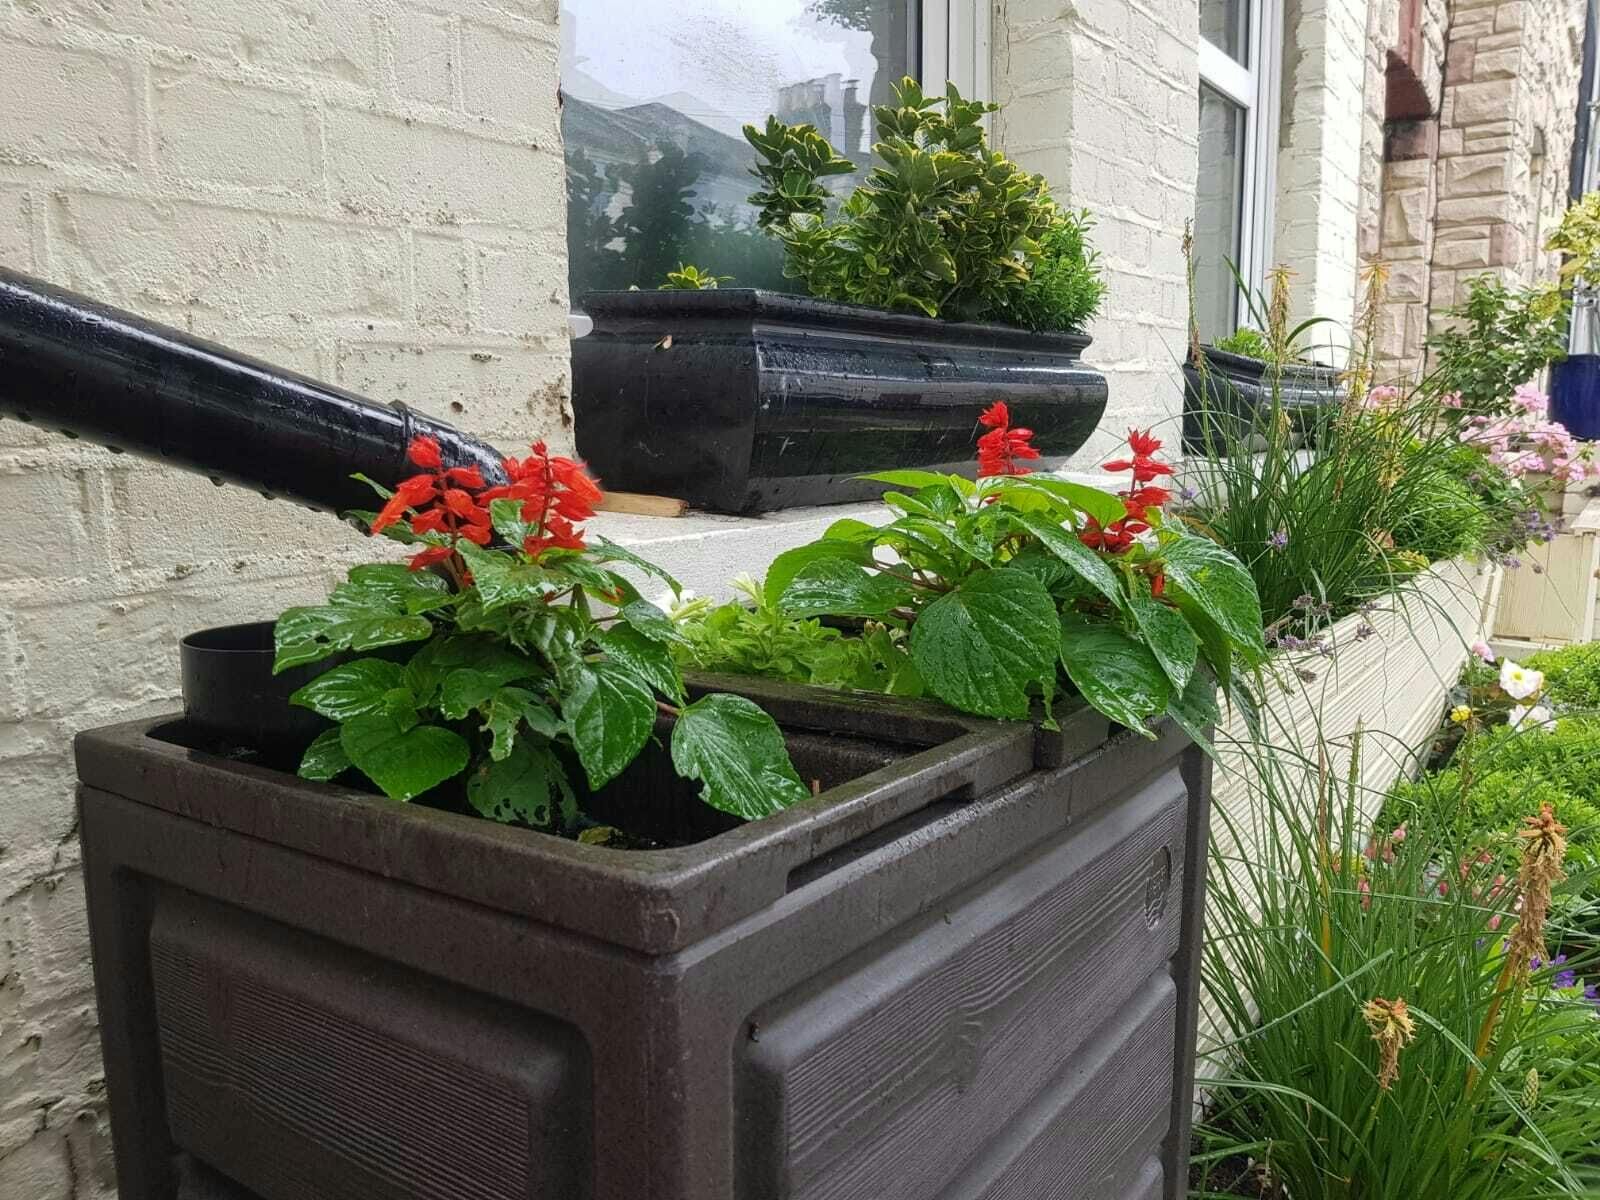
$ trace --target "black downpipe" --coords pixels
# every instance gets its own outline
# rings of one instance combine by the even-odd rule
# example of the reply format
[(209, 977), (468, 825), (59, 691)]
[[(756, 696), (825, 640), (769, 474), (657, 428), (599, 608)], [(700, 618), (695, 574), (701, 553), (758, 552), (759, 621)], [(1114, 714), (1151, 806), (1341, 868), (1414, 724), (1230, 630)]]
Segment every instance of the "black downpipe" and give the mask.
[(1595, 92), (1597, 22), (1597, 0), (1587, 0), (1575, 134), (1570, 162), (1569, 201), (1575, 203), (1582, 198), (1586, 184), (1586, 169), (1588, 161), (1593, 122), (1591, 105)]
[(236, 353), (228, 349), (0, 267), (0, 414), (161, 462), (276, 497), (335, 512), (374, 507), (379, 499), (353, 472), (389, 485), (416, 472), (405, 460), (405, 448), (417, 433), (437, 437), (447, 466), (478, 466), (489, 483), (504, 482), (502, 458), (492, 447), (398, 403), (384, 405)]

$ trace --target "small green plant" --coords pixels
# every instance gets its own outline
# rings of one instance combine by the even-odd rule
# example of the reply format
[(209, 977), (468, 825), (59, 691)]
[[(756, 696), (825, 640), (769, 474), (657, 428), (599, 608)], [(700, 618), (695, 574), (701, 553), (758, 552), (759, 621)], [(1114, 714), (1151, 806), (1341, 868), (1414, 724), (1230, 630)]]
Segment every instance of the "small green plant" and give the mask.
[(1559, 225), (1546, 242), (1546, 250), (1562, 252), (1565, 256), (1561, 269), (1562, 282), (1569, 287), (1579, 286), (1592, 289), (1600, 284), (1600, 192), (1589, 192), (1568, 209)]
[(922, 471), (894, 471), (871, 477), (896, 488), (883, 497), (894, 518), (879, 527), (849, 518), (834, 524), (820, 540), (777, 556), (764, 582), (764, 601), (794, 619), (829, 618), (870, 622), (860, 639), (870, 654), (869, 687), (904, 693), (922, 689), (965, 713), (1023, 719), (1039, 701), (1047, 713), (1065, 678), (1087, 703), (1126, 727), (1147, 733), (1150, 718), (1169, 715), (1200, 739), (1217, 714), (1213, 678), (1229, 684), (1236, 660), (1255, 667), (1264, 655), (1260, 607), (1248, 572), (1216, 543), (1163, 521), (1159, 510), (1170, 494), (1154, 482), (1173, 469), (1154, 457), (1162, 444), (1145, 432), (1130, 433), (1130, 456), (1107, 469), (1132, 471), (1132, 484), (1116, 497), (1063, 479), (1029, 475), (1019, 461), (1036, 457), (1027, 430), (1011, 428), (1005, 404), (997, 403), (982, 416), (978, 482)]
[(769, 716), (746, 698), (713, 693), (690, 702), (671, 646), (681, 636), (669, 618), (614, 567), (623, 563), (677, 586), (656, 567), (602, 538), (590, 545), (576, 523), (590, 517), (601, 493), (578, 464), (535, 445), (528, 459), (506, 459), (507, 484), (488, 488), (478, 468), (445, 468), (437, 441), (418, 436), (407, 455), (419, 472), (390, 489), (373, 485), (386, 502), (379, 513), (358, 514), (372, 530), (414, 545), (412, 562), (357, 565), (324, 606), (290, 608), (275, 624), (276, 671), (319, 662), (339, 652), (402, 648), (334, 665), (299, 690), (292, 700), (337, 723), (306, 750), (300, 775), (328, 781), (354, 769), (396, 801), (409, 801), (462, 776), (465, 799), (482, 816), (577, 838), (594, 827), (568, 774), (569, 762), (580, 768), (591, 791), (602, 788), (627, 768), (655, 734), (658, 715), (672, 716), (671, 759), (680, 776), (700, 782), (705, 803), (748, 820), (771, 814), (809, 795), (789, 762), (781, 732)]
[(1561, 648), (1537, 652), (1526, 659), (1525, 665), (1542, 673), (1545, 680), (1545, 694), (1558, 709), (1600, 715), (1600, 642), (1588, 642)]
[(716, 290), (720, 284), (730, 282), (733, 277), (726, 275), (721, 276), (712, 274), (692, 264), (680, 264), (676, 269), (667, 273), (665, 282), (660, 285), (658, 290)]
[(1230, 334), (1217, 339), (1213, 343), (1214, 349), (1264, 362), (1269, 360), (1271, 353), (1271, 347), (1265, 335), (1255, 328), (1248, 326), (1242, 326)]
[(821, 180), (854, 171), (855, 163), (841, 155), (810, 125), (787, 125), (770, 116), (764, 128), (745, 126), (745, 135), (758, 154), (753, 172), (763, 185), (750, 199), (760, 211), (759, 225), (784, 243), (787, 275), (801, 280), (811, 296), (964, 321), (996, 321), (1036, 328), (1077, 328), (1097, 308), (1104, 289), (1084, 237), (1087, 221), (1056, 206), (1042, 177), (1026, 172), (986, 143), (982, 120), (996, 105), (966, 100), (950, 85), (943, 98), (929, 98), (909, 76), (894, 87), (895, 103), (875, 107), (877, 166), (829, 218), (830, 192)]
[(1427, 391), (1440, 395), (1458, 395), (1461, 412), (1465, 416), (1507, 413), (1517, 388), (1537, 378), (1551, 362), (1563, 359), (1566, 350), (1568, 298), (1552, 283), (1513, 288), (1494, 276), (1486, 275), (1470, 280), (1467, 299), (1447, 314), (1457, 323), (1428, 339), (1436, 364), (1427, 382)]

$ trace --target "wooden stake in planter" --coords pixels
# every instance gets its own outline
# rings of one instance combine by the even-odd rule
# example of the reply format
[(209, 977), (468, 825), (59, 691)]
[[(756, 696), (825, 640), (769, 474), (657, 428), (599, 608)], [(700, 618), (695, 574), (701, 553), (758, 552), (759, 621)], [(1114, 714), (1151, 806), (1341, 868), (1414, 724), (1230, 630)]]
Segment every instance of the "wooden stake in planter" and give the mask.
[[(820, 780), (821, 794), (781, 813), (674, 849), (630, 853), (321, 784), (204, 751), (181, 719), (147, 721), (83, 735), (78, 742), (83, 842), (97, 985), (121, 1200), (333, 1194), (400, 1200), (753, 1200), (760, 1197), (1104, 1196), (1174, 1200), (1185, 1193), (1210, 765), (1170, 726), (1154, 741), (1117, 731), (1086, 707), (1061, 714), (1061, 732), (968, 719), (935, 705), (727, 679), (700, 679), (695, 687), (744, 691), (779, 719), (801, 777)], [(695, 799), (660, 754), (584, 802), (607, 818)]]

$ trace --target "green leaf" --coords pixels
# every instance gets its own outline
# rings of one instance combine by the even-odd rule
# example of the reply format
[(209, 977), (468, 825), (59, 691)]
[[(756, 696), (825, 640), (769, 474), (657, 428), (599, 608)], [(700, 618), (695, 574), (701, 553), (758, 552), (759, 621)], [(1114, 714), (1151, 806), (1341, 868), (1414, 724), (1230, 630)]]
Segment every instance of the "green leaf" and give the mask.
[(1004, 477), (1004, 482), (991, 485), (989, 490), (1001, 493), (1017, 490), (1038, 492), (1069, 503), (1072, 507), (1093, 517), (1103, 525), (1122, 519), (1126, 515), (1122, 500), (1112, 494), (1095, 487), (1040, 475)]
[(1210, 618), (1251, 664), (1259, 663), (1266, 655), (1260, 602), (1254, 582), (1248, 571), (1231, 553), (1207, 539), (1185, 535), (1163, 545), (1162, 558), (1167, 577)]
[(567, 681), (567, 690), (562, 699), (562, 714), (570, 729), (575, 749), (593, 790), (602, 787), (631, 763), (651, 735), (657, 709), (654, 695), (647, 684), (618, 663), (576, 663)]
[(671, 743), (672, 762), (680, 775), (702, 782), (702, 799), (713, 808), (750, 820), (776, 813), (810, 796), (790, 762), (783, 734), (771, 717), (749, 699), (715, 692), (684, 708), (674, 726)]
[(341, 743), (341, 730), (336, 727), (326, 730), (317, 737), (305, 751), (297, 772), (300, 777), (316, 781), (331, 781), (350, 768), (352, 764)]
[(291, 694), (290, 703), (308, 708), (333, 721), (340, 722), (359, 716), (388, 711), (387, 692), (402, 686), (404, 671), (399, 664), (369, 657), (335, 666)]
[(687, 640), (672, 619), (656, 605), (641, 599), (630, 602), (619, 609), (617, 615), (638, 633), (655, 642), (684, 644)]
[(545, 595), (561, 591), (565, 584), (540, 565), (521, 561), (502, 551), (484, 549), (464, 542), (459, 548), (472, 574), (477, 593), (484, 612), (492, 612), (510, 605), (541, 602)]
[(485, 703), (505, 684), (540, 674), (540, 669), (534, 662), (505, 648), (503, 653), (487, 659), (481, 664), (453, 669), (443, 678), (438, 703), (439, 712), (451, 720), (462, 720), (473, 709)]
[(1206, 670), (1196, 670), (1191, 675), (1182, 693), (1169, 702), (1166, 712), (1191, 738), (1194, 742), (1208, 753), (1212, 753), (1211, 730), (1219, 720), (1220, 714), (1217, 703), (1217, 685)]
[(1141, 634), (1165, 672), (1175, 693), (1182, 693), (1194, 671), (1199, 651), (1199, 639), (1181, 613), (1149, 596), (1133, 594), (1130, 607)]
[(872, 547), (864, 542), (840, 538), (829, 538), (826, 534), (822, 540), (790, 549), (777, 556), (769, 565), (763, 586), (763, 593), (767, 604), (777, 606), (788, 587), (801, 572), (819, 561), (834, 560), (864, 566), (872, 562)]
[(1125, 605), (1127, 598), (1121, 582), (1112, 568), (1093, 550), (1083, 544), (1076, 535), (1045, 515), (1028, 512), (1016, 512), (1013, 517), (1065, 566), (1119, 609)]
[(522, 519), (521, 514), (525, 501), (516, 499), (498, 499), (490, 502), (489, 507), (492, 525), (497, 535), (509, 545), (519, 549), (523, 546), (525, 539), (533, 533), (535, 527)]
[(560, 719), (537, 694), (525, 689), (507, 686), (496, 691), (485, 707), (485, 722), (482, 728), (491, 734), (490, 757), (496, 760), (505, 760), (517, 743), (517, 736), (524, 723), (536, 734), (548, 740), (555, 740), (563, 731), (564, 727)]
[(460, 773), (466, 767), (470, 752), (466, 741), (450, 730), (434, 725), (417, 725), (409, 728), (386, 713), (352, 718), (340, 727), (340, 742), (351, 763), (369, 777), (389, 798), (405, 802)]
[(883, 617), (896, 608), (911, 603), (912, 587), (904, 581), (873, 573), (858, 564), (829, 556), (814, 562), (802, 569), (782, 593), (777, 606), (786, 614), (793, 617), (836, 616)]
[(870, 540), (877, 534), (878, 527), (855, 518), (840, 518), (829, 525), (822, 535), (822, 539), (847, 541)]
[(1045, 689), (1054, 687), (1056, 646), (1059, 636), (1055, 604), (1039, 579), (1024, 571), (1004, 568), (976, 573), (955, 590), (940, 597), (922, 611), (911, 631), (911, 654), (921, 676), (935, 695), (957, 708), (980, 715), (1015, 718), (1026, 717), (1029, 707), (1028, 685), (1037, 681)]
[(648, 575), (666, 583), (675, 595), (683, 591), (677, 580), (668, 572), (631, 551), (601, 536), (591, 535), (588, 556), (596, 561), (625, 563)]
[(595, 641), (610, 660), (625, 668), (660, 693), (681, 704), (683, 700), (683, 684), (680, 670), (670, 650), (664, 645), (629, 627), (616, 627), (598, 636)]
[(1069, 615), (1060, 620), (1060, 656), (1069, 678), (1088, 703), (1113, 720), (1148, 737), (1154, 736), (1146, 725), (1147, 718), (1165, 710), (1173, 691), (1162, 667), (1149, 648), (1110, 623), (1089, 623)]
[(374, 649), (384, 646), (424, 640), (432, 635), (434, 627), (425, 616), (400, 614), (385, 608), (368, 608), (342, 604), (322, 606), (289, 608), (279, 617), (274, 630), (275, 645), (274, 674), (296, 666), (319, 661), (341, 651)]
[(562, 771), (560, 764), (548, 747), (520, 740), (506, 757), (483, 760), (470, 774), (466, 789), (468, 801), (484, 817), (503, 823), (520, 820), (539, 829), (552, 826), (551, 787), (554, 773)]
[(864, 480), (883, 483), (899, 488), (919, 489), (936, 486), (949, 486), (949, 478), (941, 474), (924, 470), (902, 469), (869, 474), (857, 477)]
[(330, 597), (330, 605), (362, 608), (381, 607), (397, 613), (417, 614), (435, 609), (452, 602), (455, 596), (447, 580), (431, 572), (410, 570), (404, 563), (359, 564), (348, 572), (347, 581), (336, 586)]

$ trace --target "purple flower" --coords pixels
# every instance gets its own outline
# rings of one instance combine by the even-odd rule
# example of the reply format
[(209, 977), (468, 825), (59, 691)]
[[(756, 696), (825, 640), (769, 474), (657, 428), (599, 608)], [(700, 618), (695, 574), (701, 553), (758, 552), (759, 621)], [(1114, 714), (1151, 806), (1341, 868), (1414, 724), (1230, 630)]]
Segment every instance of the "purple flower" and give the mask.
[(1277, 529), (1267, 539), (1267, 546), (1273, 550), (1281, 550), (1287, 546), (1289, 539), (1287, 532), (1281, 529)]
[(1179, 494), (1181, 499), (1186, 502), (1191, 502), (1197, 498), (1198, 494), (1196, 489), (1189, 485), (1185, 485), (1181, 487)]
[(1369, 624), (1362, 622), (1357, 627), (1354, 632), (1354, 638), (1358, 641), (1362, 641), (1376, 635), (1376, 629)]
[(1552, 981), (1552, 988), (1560, 990), (1576, 987), (1576, 974), (1574, 969), (1564, 969), (1556, 974)]
[(1590, 984), (1585, 987), (1583, 994), (1585, 1000), (1600, 1004), (1600, 985)]
[(1310, 610), (1315, 606), (1316, 602), (1314, 597), (1308, 593), (1303, 593), (1294, 600), (1293, 605), (1296, 609), (1303, 610)]

